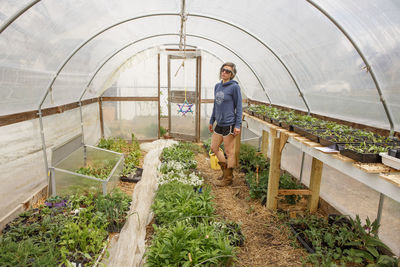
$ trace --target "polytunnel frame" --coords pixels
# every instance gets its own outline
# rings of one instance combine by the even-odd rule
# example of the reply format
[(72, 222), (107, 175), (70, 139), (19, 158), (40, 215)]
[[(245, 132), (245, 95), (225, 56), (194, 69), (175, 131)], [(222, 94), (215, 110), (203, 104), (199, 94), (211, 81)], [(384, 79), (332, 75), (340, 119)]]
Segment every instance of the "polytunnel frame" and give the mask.
[(313, 6), (332, 22), (342, 33), (348, 40), (352, 45), (359, 55), (363, 61), (365, 65), (366, 71), (369, 72), (374, 83), (385, 112), (390, 125), (390, 137), (393, 137), (394, 133), (394, 125), (390, 109), (387, 105), (383, 94), (376, 76), (374, 71), (372, 67), (369, 63), (361, 49), (353, 39), (350, 35), (338, 21), (330, 15), (327, 11), (317, 4), (312, 0), (306, 0), (309, 4)]
[[(309, 4), (313, 6), (331, 21), (345, 36), (348, 39), (364, 62), (366, 66), (367, 70), (370, 74), (376, 87), (390, 125), (390, 136), (392, 137), (394, 133), (394, 126), (390, 110), (386, 103), (386, 101), (372, 67), (367, 60), (359, 47), (343, 27), (325, 10), (313, 1), (311, 0), (306, 0)], [(182, 14), (172, 13), (167, 13), (165, 14), (150, 14), (129, 19), (118, 23), (104, 29), (101, 32), (89, 39), (70, 55), (70, 57), (66, 60), (50, 83), (40, 104), (38, 110), (41, 130), (42, 144), (44, 153), (47, 176), (48, 174), (48, 169), (47, 156), (45, 144), (43, 128), (41, 107), (49, 92), (53, 83), (64, 66), (72, 57), (81, 48), (88, 42), (98, 35), (107, 30), (128, 21), (131, 21), (140, 18), (162, 15), (169, 15), (182, 16)], [(308, 110), (308, 113), (311, 113), (303, 94), (297, 84), (297, 83), (284, 63), (280, 59), (265, 43), (247, 31), (238, 26), (223, 20), (203, 15), (191, 14), (186, 14), (189, 16), (195, 16), (215, 20), (232, 26), (244, 32), (254, 38), (266, 47), (271, 52), (275, 55), (288, 72), (296, 86)], [(0, 33), (2, 32), (20, 16), (27, 10), (40, 1), (41, 0), (34, 0), (21, 9), (1, 26)], [(81, 109), (81, 102), (78, 103)]]
[[(372, 67), (362, 52), (360, 48), (345, 29), (325, 10), (317, 4), (312, 0), (306, 0), (309, 4), (318, 10), (332, 22), (344, 35), (350, 42), (364, 62), (367, 70), (370, 74), (372, 78), (378, 92), (381, 102), (383, 106), (390, 125), (390, 136), (393, 137), (394, 133), (394, 126), (390, 109), (387, 105), (383, 94), (378, 81)], [(204, 15), (192, 14), (188, 13), (184, 16), (196, 16), (209, 19), (215, 20), (232, 26), (244, 32), (254, 38), (262, 44), (275, 55), (282, 64), (283, 64), (296, 85), (296, 87), (299, 91), (300, 95), (305, 103), (308, 109), (308, 113), (310, 113), (308, 106), (303, 94), (299, 88), (294, 78), (289, 71), (286, 66), (274, 52), (264, 43), (258, 38), (247, 31), (238, 26), (223, 20)], [(29, 3), (19, 10), (8, 20), (0, 27), (0, 33), (2, 32), (20, 16), (29, 9), (42, 0), (34, 0)], [(180, 13), (164, 13), (170, 15), (183, 16), (182, 12)], [(149, 16), (156, 16), (161, 14), (150, 14)]]

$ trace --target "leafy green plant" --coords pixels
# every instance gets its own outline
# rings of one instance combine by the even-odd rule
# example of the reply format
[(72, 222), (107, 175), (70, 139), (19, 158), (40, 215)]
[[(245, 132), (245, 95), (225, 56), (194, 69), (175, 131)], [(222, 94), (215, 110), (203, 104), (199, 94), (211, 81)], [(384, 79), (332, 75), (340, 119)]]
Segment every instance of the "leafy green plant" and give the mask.
[(165, 128), (162, 126), (160, 126), (160, 136), (163, 136), (167, 134), (167, 132), (166, 128)]
[(56, 242), (49, 240), (44, 243), (37, 244), (34, 239), (30, 239), (30, 238), (22, 240), (19, 242), (14, 242), (10, 240), (4, 240), (3, 237), (0, 237), (0, 266), (8, 267), (21, 266), (30, 266), (34, 267), (49, 266), (58, 266), (61, 255), (59, 251), (56, 247)]
[(199, 265), (212, 266), (226, 266), (234, 259), (236, 251), (234, 247), (229, 244), (224, 231), (219, 231), (213, 226), (205, 224), (201, 224), (194, 227), (183, 222), (179, 222), (169, 227), (153, 225), (155, 231), (155, 235), (150, 246), (146, 252), (147, 259), (146, 266), (179, 266), (186, 267)]
[(53, 203), (58, 203), (64, 200), (62, 197), (58, 196), (53, 196), (49, 197), (46, 201), (46, 202)]
[[(252, 171), (246, 174), (245, 178), (247, 183), (249, 186), (249, 194), (251, 198), (256, 199), (260, 199), (262, 204), (265, 204), (267, 198), (268, 188), (269, 173), (269, 169), (264, 169), (257, 175), (257, 173)], [(281, 175), (279, 182), (279, 189), (300, 189), (304, 187), (296, 182), (290, 174), (286, 173)], [(285, 201), (290, 204), (296, 204), (301, 198), (301, 196), (291, 195), (287, 195), (289, 196), (285, 196)]]
[(114, 166), (114, 164), (109, 164), (102, 167), (91, 167), (93, 166), (82, 167), (75, 171), (77, 173), (89, 176), (95, 177), (99, 179), (106, 180), (110, 174)]
[(130, 198), (123, 192), (120, 189), (116, 188), (109, 194), (104, 196), (100, 195), (96, 198), (95, 203), (95, 209), (103, 214), (104, 214), (108, 224), (107, 228), (108, 232), (120, 232), (120, 231), (126, 220), (130, 205)]
[(269, 168), (269, 164), (263, 155), (259, 154), (256, 149), (252, 146), (248, 144), (240, 144), (239, 162), (241, 170), (247, 173), (248, 172), (255, 172), (258, 167), (259, 172)]
[(346, 265), (351, 263), (356, 264), (361, 264), (364, 266), (397, 266), (397, 259), (383, 253), (385, 251), (390, 253), (390, 249), (376, 236), (379, 226), (377, 221), (372, 222), (367, 218), (366, 222), (363, 226), (358, 215), (355, 220), (349, 217), (339, 217), (330, 224), (325, 218), (321, 218), (314, 215), (308, 215), (306, 216), (290, 220), (290, 224), (295, 226), (299, 234), (314, 247), (315, 253), (309, 255), (307, 261), (316, 265), (329, 266)]
[(393, 145), (386, 145), (372, 144), (364, 142), (357, 145), (349, 144), (347, 144), (343, 147), (346, 149), (347, 149), (358, 152), (358, 153), (367, 154), (378, 154), (381, 152), (386, 152), (390, 149), (396, 147)]
[(131, 144), (121, 138), (112, 138), (114, 137), (106, 138), (101, 138), (97, 146), (101, 148), (110, 150), (124, 154), (124, 166), (123, 170), (122, 175), (127, 176), (131, 173), (136, 171), (136, 166), (138, 166), (140, 162), (141, 152), (139, 143), (136, 138), (132, 132), (131, 137)]
[(196, 149), (196, 150), (201, 148), (198, 148), (200, 147), (194, 148), (194, 144), (190, 144), (185, 142), (179, 142), (179, 143), (170, 147), (164, 149), (161, 155), (161, 161), (177, 161), (185, 163), (190, 169), (196, 169), (197, 167), (197, 163), (195, 160), (195, 155), (193, 150)]
[(204, 188), (203, 193), (199, 194), (193, 190), (193, 186), (187, 185), (177, 182), (170, 182), (159, 187), (156, 197), (152, 206), (153, 211), (156, 215), (156, 220), (158, 224), (166, 224), (181, 220), (185, 220), (195, 224), (199, 221), (214, 216), (214, 209), (211, 200), (213, 199), (208, 188)]

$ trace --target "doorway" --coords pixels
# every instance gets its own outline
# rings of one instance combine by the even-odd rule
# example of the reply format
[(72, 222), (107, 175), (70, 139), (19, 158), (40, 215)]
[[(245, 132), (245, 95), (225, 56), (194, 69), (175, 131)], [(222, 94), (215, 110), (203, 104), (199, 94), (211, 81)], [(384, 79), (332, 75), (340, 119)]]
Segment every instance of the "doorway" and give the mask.
[(168, 55), (167, 63), (168, 83), (168, 123), (169, 135), (174, 138), (184, 140), (198, 142), (200, 141), (200, 119), (201, 89), (201, 56), (198, 55), (196, 50), (187, 51), (183, 54), (182, 50)]

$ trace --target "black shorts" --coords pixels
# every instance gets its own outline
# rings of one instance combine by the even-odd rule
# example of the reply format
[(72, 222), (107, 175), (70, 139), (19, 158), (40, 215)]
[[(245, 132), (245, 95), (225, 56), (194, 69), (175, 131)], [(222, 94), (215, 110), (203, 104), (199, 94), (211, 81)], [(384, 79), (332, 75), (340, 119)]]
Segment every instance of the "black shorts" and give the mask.
[(214, 130), (216, 134), (218, 134), (224, 136), (228, 136), (230, 134), (234, 135), (234, 125), (228, 126), (222, 126), (216, 125)]

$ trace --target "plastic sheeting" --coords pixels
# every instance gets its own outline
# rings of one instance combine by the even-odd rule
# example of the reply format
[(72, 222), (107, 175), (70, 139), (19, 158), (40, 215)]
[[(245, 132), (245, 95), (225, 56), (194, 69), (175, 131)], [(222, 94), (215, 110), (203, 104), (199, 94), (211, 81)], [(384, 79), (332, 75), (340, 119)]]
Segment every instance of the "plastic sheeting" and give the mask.
[(170, 140), (158, 140), (151, 143), (143, 143), (140, 148), (147, 153), (144, 160), (142, 177), (135, 187), (132, 197), (132, 202), (129, 214), (130, 215), (121, 231), (117, 242), (110, 250), (110, 258), (105, 262), (109, 267), (132, 266), (141, 266), (143, 257), (145, 250), (145, 246), (146, 226), (151, 222), (153, 215), (151, 212), (151, 207), (157, 188), (158, 168), (161, 163), (159, 158), (164, 148), (177, 143), (176, 141)]
[[(373, 71), (393, 118), (395, 130), (400, 131), (400, 111), (398, 91), (400, 80), (397, 69), (399, 60), (400, 7), (396, 0), (386, 0), (377, 4), (375, 0), (338, 1), (330, 2), (319, 0), (300, 1), (282, 0), (231, 1), (229, 5), (214, 1), (185, 0), (187, 43), (210, 52), (225, 60), (234, 61), (238, 64), (245, 94), (252, 99), (268, 102), (267, 93), (273, 104), (307, 110), (298, 90), (304, 94), (311, 112), (388, 129), (389, 123), (372, 76)], [(109, 55), (131, 42), (132, 48), (118, 56), (128, 58), (146, 48), (179, 42), (181, 0), (169, 1), (152, 0), (147, 2), (126, 0), (114, 1), (98, 0), (72, 4), (68, 0), (51, 1), (41, 0), (13, 22), (0, 36), (0, 87), (1, 115), (36, 109), (51, 80), (68, 57), (73, 56), (57, 78), (45, 103), (46, 107), (77, 101), (93, 73)], [(104, 81), (120, 66), (110, 64), (98, 74), (100, 83), (94, 82), (86, 97), (98, 96), (103, 92)], [(7, 0), (0, 4), (0, 22), (3, 23), (29, 2), (25, 0), (17, 5)], [(332, 17), (352, 39), (368, 62), (364, 62), (354, 46), (328, 16)], [(328, 15), (323, 14), (316, 6), (320, 6)]]
[[(47, 184), (44, 158), (40, 133), (39, 119), (36, 119), (2, 127), (0, 129), (0, 222), (10, 212), (28, 199)], [(62, 143), (76, 135), (81, 133), (79, 108), (55, 115), (44, 117), (43, 119), (48, 161), (50, 167), (51, 151), (52, 147)], [(85, 133), (84, 137), (86, 144), (95, 144), (100, 136), (98, 110), (98, 103), (82, 107), (84, 123), (83, 125)]]

